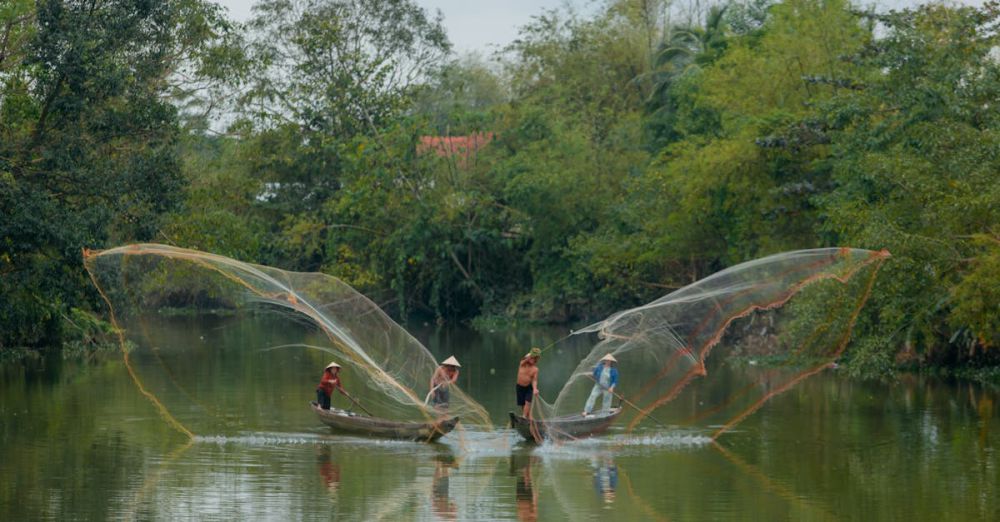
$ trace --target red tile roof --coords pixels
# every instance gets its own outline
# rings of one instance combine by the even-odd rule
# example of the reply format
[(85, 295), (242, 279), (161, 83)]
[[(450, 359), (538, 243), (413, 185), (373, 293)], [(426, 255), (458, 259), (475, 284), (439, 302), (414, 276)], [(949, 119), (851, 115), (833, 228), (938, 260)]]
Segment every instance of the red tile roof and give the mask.
[(494, 132), (482, 132), (463, 136), (421, 136), (417, 148), (417, 154), (423, 154), (431, 152), (440, 157), (455, 158), (460, 167), (466, 166), (475, 159), (477, 152), (491, 142), (494, 138)]

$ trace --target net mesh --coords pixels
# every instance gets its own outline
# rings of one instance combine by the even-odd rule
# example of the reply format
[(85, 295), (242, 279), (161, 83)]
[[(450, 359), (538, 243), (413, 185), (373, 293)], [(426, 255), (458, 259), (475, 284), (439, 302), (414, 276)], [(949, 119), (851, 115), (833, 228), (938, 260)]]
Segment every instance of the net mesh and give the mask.
[[(319, 273), (298, 273), (236, 261), (222, 256), (157, 244), (137, 244), (101, 251), (84, 251), (85, 265), (96, 287), (110, 306), (112, 320), (119, 331), (126, 363), (135, 383), (175, 428), (191, 436), (193, 419), (205, 412), (214, 412), (215, 417), (226, 417), (226, 405), (196, 384), (188, 386), (167, 404), (156, 391), (176, 380), (165, 365), (132, 365), (135, 357), (158, 357), (165, 349), (184, 350), (192, 338), (170, 339), (169, 334), (152, 326), (149, 319), (171, 308), (235, 315), (241, 318), (251, 314), (269, 321), (270, 330), (289, 332), (290, 342), (278, 345), (250, 341), (245, 348), (264, 349), (290, 348), (322, 353), (315, 359), (323, 363), (302, 377), (303, 396), (309, 396), (329, 358), (337, 360), (350, 380), (352, 397), (363, 398), (363, 408), (375, 416), (398, 421), (432, 421), (442, 414), (427, 404), (429, 381), (438, 364), (426, 348), (391, 319), (376, 304), (335, 277)], [(449, 415), (460, 415), (463, 424), (491, 428), (487, 412), (455, 383), (451, 385)], [(248, 389), (267, 388), (267, 380), (248, 385)], [(194, 340), (212, 333), (208, 329)]]
[(798, 382), (833, 366), (848, 344), (854, 323), (869, 295), (879, 267), (889, 256), (888, 252), (838, 248), (788, 252), (740, 264), (696, 282), (645, 305), (617, 313), (574, 334), (593, 336), (594, 346), (573, 371), (552, 404), (541, 400), (534, 415), (541, 418), (580, 414), (596, 384), (593, 372), (605, 355), (611, 354), (617, 359), (618, 381), (611, 401), (624, 407), (622, 417), (630, 431), (642, 420), (660, 425), (710, 427), (715, 437), (732, 428), (773, 397), (793, 387)]

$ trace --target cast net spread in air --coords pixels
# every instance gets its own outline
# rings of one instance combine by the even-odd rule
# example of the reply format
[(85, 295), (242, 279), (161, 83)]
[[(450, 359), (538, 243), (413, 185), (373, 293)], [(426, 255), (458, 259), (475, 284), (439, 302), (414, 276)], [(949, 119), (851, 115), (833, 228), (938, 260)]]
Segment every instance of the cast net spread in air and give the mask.
[[(370, 300), (340, 280), (322, 273), (298, 273), (245, 263), (217, 255), (156, 244), (138, 244), (85, 254), (85, 266), (110, 308), (112, 320), (119, 329), (129, 372), (142, 392), (159, 407), (162, 414), (176, 428), (188, 434), (249, 429), (281, 430), (305, 419), (315, 425), (305, 401), (315, 398), (314, 390), (328, 361), (335, 360), (342, 366), (341, 374), (348, 393), (370, 414), (392, 420), (422, 422), (437, 419), (441, 414), (428, 404), (429, 381), (438, 364), (430, 352)], [(460, 415), (462, 424), (490, 427), (488, 414), (456, 384), (451, 385), (449, 415)], [(334, 406), (356, 410), (355, 403), (333, 392)]]
[[(630, 430), (646, 417), (666, 425), (711, 428), (714, 437), (730, 429), (774, 397), (804, 379), (832, 366), (848, 345), (854, 323), (868, 297), (878, 269), (889, 256), (888, 252), (841, 248), (796, 251), (779, 254), (737, 265), (691, 284), (643, 306), (617, 313), (574, 334), (592, 336), (595, 345), (576, 367), (552, 404), (542, 402), (534, 414), (538, 418), (580, 414), (595, 385), (593, 370), (604, 356), (611, 353), (617, 360), (618, 382), (612, 403), (624, 402), (622, 418)], [(540, 368), (544, 373), (546, 357), (555, 357), (552, 351), (542, 357)]]

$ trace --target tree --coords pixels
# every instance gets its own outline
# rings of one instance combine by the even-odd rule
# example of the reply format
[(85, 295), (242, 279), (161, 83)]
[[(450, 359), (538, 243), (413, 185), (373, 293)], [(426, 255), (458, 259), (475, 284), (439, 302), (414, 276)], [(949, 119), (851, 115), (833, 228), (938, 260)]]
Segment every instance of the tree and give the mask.
[(177, 111), (166, 99), (168, 80), (177, 62), (186, 59), (211, 33), (182, 41), (192, 11), (200, 9), (209, 25), (220, 24), (216, 7), (194, 0), (140, 3), (123, 1), (71, 2), (48, 0), (31, 6), (23, 2), (3, 5), (0, 24), (12, 38), (3, 39), (0, 103), (0, 228), (0, 346), (35, 345), (58, 340), (68, 308), (86, 305), (89, 294), (80, 261), (81, 248), (153, 238), (162, 214), (177, 205), (181, 182), (175, 151), (178, 128)]
[(273, 223), (271, 247), (263, 259), (278, 265), (301, 270), (317, 270), (327, 264), (326, 246), (341, 223), (327, 223), (322, 210), (338, 197), (346, 170), (352, 168), (357, 147), (363, 146), (391, 161), (396, 182), (414, 188), (399, 151), (391, 150), (386, 134), (399, 122), (410, 102), (410, 87), (444, 57), (450, 48), (439, 17), (432, 18), (411, 0), (268, 0), (255, 5), (255, 18), (249, 23), (248, 48), (250, 66), (239, 108), (240, 121), (236, 128), (243, 132), (248, 174), (265, 189), (255, 202), (264, 220)]
[[(844, 87), (810, 82), (808, 75), (841, 76), (854, 68), (840, 57), (861, 47), (866, 33), (844, 3), (791, 0), (774, 7), (759, 32), (725, 37), (725, 18), (717, 9), (709, 19), (711, 29), (690, 32), (704, 37), (690, 51), (673, 53), (679, 64), (691, 65), (673, 78), (664, 94), (669, 120), (648, 112), (645, 124), (663, 125), (657, 133), (663, 145), (641, 174), (626, 181), (625, 203), (595, 236), (593, 264), (609, 277), (608, 285), (649, 292), (679, 287), (727, 266), (775, 252), (822, 245), (825, 238), (815, 234), (819, 215), (812, 198), (830, 183), (821, 163), (828, 153), (828, 139), (816, 125), (815, 105), (835, 95)], [(679, 41), (691, 43), (690, 36)]]
[(884, 360), (891, 358), (901, 344), (906, 355), (928, 362), (955, 364), (970, 357), (976, 349), (994, 344), (1000, 311), (995, 303), (996, 240), (1000, 195), (997, 173), (1000, 169), (1000, 117), (994, 106), (1000, 95), (1000, 67), (995, 54), (1000, 38), (996, 31), (1000, 15), (996, 2), (978, 8), (931, 5), (879, 16), (886, 33), (850, 57), (867, 73), (850, 79), (860, 87), (843, 92), (823, 107), (824, 120), (830, 128), (834, 146), (829, 163), (835, 188), (821, 198), (825, 230), (854, 246), (888, 248), (894, 256), (879, 279), (872, 301), (877, 307), (862, 330), (865, 339), (858, 356)]
[(427, 119), (432, 133), (436, 135), (466, 135), (475, 132), (491, 131), (497, 109), (508, 100), (507, 87), (497, 71), (477, 55), (468, 55), (449, 61), (431, 71), (425, 83), (414, 87), (414, 105), (410, 112), (418, 117)]
[(580, 20), (558, 12), (550, 12), (523, 28), (519, 39), (508, 48), (508, 75), (514, 100), (503, 112), (497, 128), (499, 139), (492, 172), (506, 183), (499, 200), (512, 209), (525, 250), (523, 259), (532, 278), (510, 308), (518, 313), (544, 319), (565, 320), (588, 313), (621, 297), (591, 273), (589, 240), (622, 200), (624, 184), (648, 159), (640, 134), (642, 100), (648, 95), (643, 85), (633, 80), (648, 69), (650, 52), (646, 24), (636, 25), (636, 12), (621, 3), (615, 3), (592, 20)]
[(410, 0), (265, 0), (254, 7), (255, 17), (248, 26), (253, 32), (250, 54), (257, 67), (244, 98), (244, 111), (267, 127), (290, 123), (301, 126), (303, 131), (341, 137), (375, 133), (397, 116), (406, 96), (406, 89), (442, 60), (451, 48), (439, 17), (430, 19), (424, 10)]
[[(647, 116), (646, 123), (650, 150), (659, 150), (682, 137), (684, 133), (680, 119), (683, 105), (689, 101), (684, 90), (697, 75), (703, 67), (712, 63), (722, 55), (727, 45), (728, 20), (726, 14), (730, 4), (710, 7), (704, 26), (670, 28), (666, 38), (658, 46), (652, 68), (647, 75), (652, 85), (646, 103)], [(712, 126), (715, 122), (715, 113), (707, 110), (703, 117)]]

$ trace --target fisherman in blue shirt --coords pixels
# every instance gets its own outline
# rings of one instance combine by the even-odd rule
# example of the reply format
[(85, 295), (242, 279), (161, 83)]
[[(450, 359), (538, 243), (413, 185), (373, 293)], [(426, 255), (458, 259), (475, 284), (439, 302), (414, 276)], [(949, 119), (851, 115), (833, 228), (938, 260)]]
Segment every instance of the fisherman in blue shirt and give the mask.
[(583, 414), (585, 416), (590, 415), (593, 410), (596, 400), (599, 395), (603, 395), (601, 411), (602, 415), (610, 412), (612, 395), (618, 380), (618, 371), (616, 365), (617, 361), (611, 354), (607, 354), (601, 359), (592, 372), (592, 376), (595, 382), (594, 386), (586, 402)]

